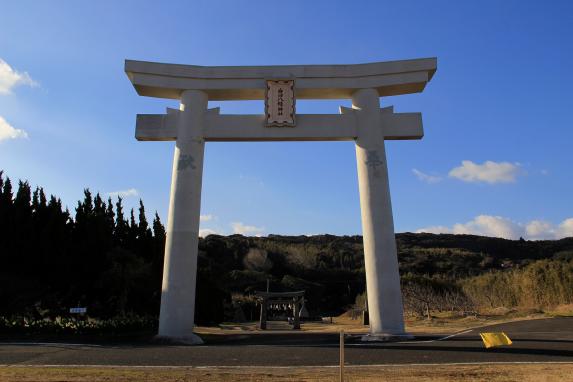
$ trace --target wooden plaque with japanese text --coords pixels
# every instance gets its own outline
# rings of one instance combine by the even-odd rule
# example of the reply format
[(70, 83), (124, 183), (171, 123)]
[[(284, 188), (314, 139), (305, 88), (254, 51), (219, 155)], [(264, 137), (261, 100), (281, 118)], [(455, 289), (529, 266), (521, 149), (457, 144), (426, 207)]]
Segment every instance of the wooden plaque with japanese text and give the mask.
[(295, 107), (294, 84), (294, 80), (290, 80), (266, 80), (267, 84), (265, 102), (266, 126), (269, 127), (295, 127)]

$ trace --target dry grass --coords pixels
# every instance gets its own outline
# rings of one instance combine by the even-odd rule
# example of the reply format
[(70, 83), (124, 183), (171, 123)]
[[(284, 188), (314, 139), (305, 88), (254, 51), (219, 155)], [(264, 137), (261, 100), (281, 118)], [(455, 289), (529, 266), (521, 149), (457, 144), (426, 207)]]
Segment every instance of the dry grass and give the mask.
[(573, 304), (562, 304), (564, 305), (559, 305), (552, 309), (547, 310), (546, 312), (547, 314), (552, 316), (569, 317), (573, 316)]
[[(0, 382), (29, 382), (33, 381), (44, 382), (108, 382), (112, 381), (125, 382), (145, 381), (156, 382), (165, 382), (218, 381), (223, 382), (238, 381), (270, 381), (277, 382), (310, 381), (338, 381), (338, 368), (314, 368), (306, 367), (282, 369), (270, 368), (247, 369), (219, 368), (204, 369), (190, 368), (108, 368), (86, 367), (77, 368), (61, 367), (14, 367), (0, 367)], [(482, 381), (509, 381), (530, 382), (573, 381), (573, 363), (568, 364), (523, 364), (517, 365), (503, 364), (491, 365), (435, 366), (374, 367), (346, 368), (346, 381), (465, 381), (473, 382)]]
[[(461, 317), (449, 314), (435, 314), (431, 320), (423, 319), (406, 319), (406, 330), (410, 333), (450, 334), (473, 328), (515, 321), (548, 318), (545, 313), (534, 313), (527, 311), (512, 311), (500, 314), (496, 312), (475, 316)], [(256, 322), (242, 323), (230, 323), (222, 324), (217, 327), (196, 327), (195, 332), (200, 335), (221, 335), (221, 336), (247, 333), (252, 334), (267, 333), (271, 331), (288, 331), (292, 333), (308, 332), (315, 333), (337, 333), (343, 330), (345, 333), (359, 334), (368, 332), (368, 327), (361, 324), (359, 320), (353, 320), (347, 313), (337, 317), (333, 317), (333, 322), (309, 322), (301, 324), (301, 331), (292, 332), (286, 322), (268, 322), (268, 331), (261, 331), (256, 328)]]

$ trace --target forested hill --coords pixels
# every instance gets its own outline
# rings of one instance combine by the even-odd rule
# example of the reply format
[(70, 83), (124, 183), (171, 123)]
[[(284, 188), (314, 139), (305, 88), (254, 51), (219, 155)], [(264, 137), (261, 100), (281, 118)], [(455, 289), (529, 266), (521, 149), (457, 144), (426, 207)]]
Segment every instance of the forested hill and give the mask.
[[(497, 269), (523, 265), (535, 260), (550, 258), (566, 258), (573, 257), (573, 238), (542, 241), (511, 240), (471, 235), (435, 234), (421, 233), (398, 233), (396, 236), (401, 273), (436, 274), (457, 278), (479, 274), (490, 269)], [(200, 247), (203, 255), (233, 258), (243, 258), (246, 248), (259, 248), (265, 250), (269, 266), (273, 259), (278, 263), (272, 265), (280, 268), (281, 264), (287, 263), (295, 267), (314, 269), (327, 268), (335, 268), (359, 271), (364, 267), (363, 255), (362, 236), (337, 236), (333, 235), (295, 236), (270, 235), (266, 237), (244, 237), (240, 235), (223, 236), (211, 235), (201, 241)]]
[[(144, 205), (141, 200), (138, 211), (125, 212), (121, 200), (103, 200), (99, 194), (85, 190), (84, 199), (78, 202), (73, 214), (65, 208), (56, 196), (46, 196), (40, 186), (34, 189), (26, 182), (20, 181), (14, 189), (11, 181), (0, 172), (0, 315), (26, 314), (39, 317), (65, 315), (71, 306), (86, 306), (91, 316), (108, 317), (126, 314), (157, 315), (159, 309), (165, 230), (157, 214), (150, 224), (147, 219)], [(356, 296), (364, 292), (365, 284), (362, 236), (332, 236), (334, 235), (246, 237), (239, 235), (223, 236), (211, 235), (199, 241), (196, 321), (200, 323), (219, 322), (228, 317), (227, 311), (231, 300), (236, 301), (266, 287), (267, 278), (273, 291), (306, 289), (310, 308), (322, 313), (339, 313), (355, 302)], [(466, 235), (440, 235), (403, 233), (397, 235), (401, 275), (436, 278), (453, 282), (493, 270), (516, 269), (538, 259), (573, 260), (573, 238), (551, 241), (517, 241)]]
[[(214, 281), (217, 286), (231, 293), (246, 294), (265, 288), (266, 280), (270, 278), (273, 291), (305, 289), (310, 300), (324, 312), (338, 312), (354, 303), (357, 295), (365, 291), (365, 282), (362, 236), (335, 236), (331, 235), (305, 236), (288, 236), (270, 235), (266, 237), (244, 237), (240, 235), (223, 236), (211, 235), (200, 241), (199, 266), (200, 277)], [(450, 283), (495, 270), (505, 270), (518, 268), (540, 259), (573, 259), (573, 237), (556, 241), (516, 241), (468, 235), (445, 235), (402, 233), (396, 235), (401, 275), (406, 275), (445, 280)]]

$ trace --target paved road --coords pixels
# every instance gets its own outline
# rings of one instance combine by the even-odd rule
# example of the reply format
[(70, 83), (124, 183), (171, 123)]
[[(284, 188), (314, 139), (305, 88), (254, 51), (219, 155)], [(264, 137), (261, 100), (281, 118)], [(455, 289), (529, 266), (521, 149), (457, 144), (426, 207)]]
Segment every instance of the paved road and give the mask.
[[(338, 334), (319, 334), (297, 333), (293, 334), (274, 334), (240, 335), (228, 341), (192, 347), (184, 346), (166, 346), (145, 344), (93, 345), (0, 343), (0, 364), (49, 365), (89, 365), (204, 366), (236, 366), (240, 365), (259, 366), (315, 366), (336, 365), (338, 361)], [(573, 318), (554, 318), (501, 324), (474, 330), (446, 339), (434, 336), (421, 336), (412, 341), (382, 344), (362, 343), (356, 338), (347, 338), (346, 361), (351, 365), (480, 362), (573, 362)], [(514, 342), (512, 346), (485, 350), (478, 335), (480, 331), (505, 331)]]

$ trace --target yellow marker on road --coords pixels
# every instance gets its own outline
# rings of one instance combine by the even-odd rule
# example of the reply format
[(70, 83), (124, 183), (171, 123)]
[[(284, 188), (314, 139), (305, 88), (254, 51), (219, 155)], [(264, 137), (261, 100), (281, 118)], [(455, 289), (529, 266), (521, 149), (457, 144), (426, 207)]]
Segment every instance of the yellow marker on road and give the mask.
[(479, 333), (482, 339), (486, 348), (489, 348), (497, 346), (510, 345), (513, 343), (508, 336), (503, 332), (493, 332), (491, 333)]

